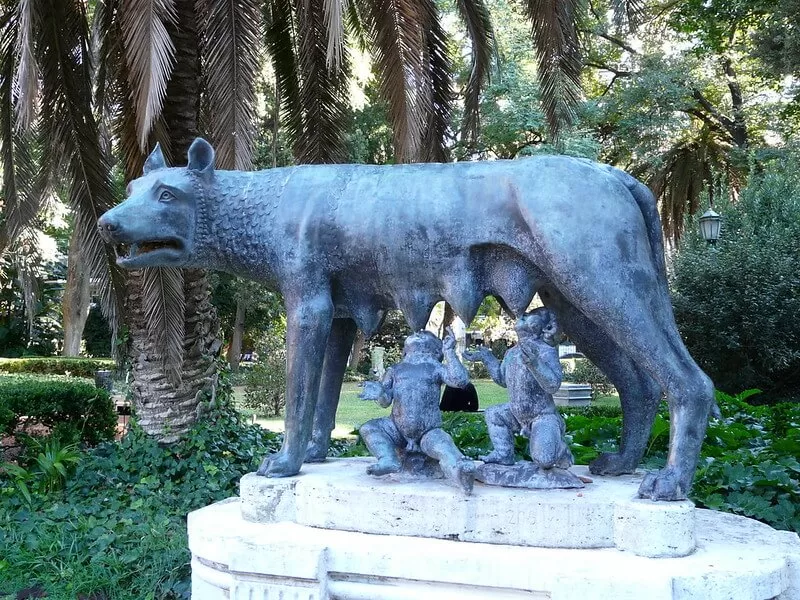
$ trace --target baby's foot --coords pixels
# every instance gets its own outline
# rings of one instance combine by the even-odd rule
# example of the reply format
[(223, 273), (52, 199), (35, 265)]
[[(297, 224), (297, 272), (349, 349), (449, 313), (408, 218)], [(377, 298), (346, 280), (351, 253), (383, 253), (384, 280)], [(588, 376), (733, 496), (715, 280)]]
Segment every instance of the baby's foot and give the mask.
[(401, 468), (401, 464), (398, 460), (394, 460), (387, 458), (382, 458), (376, 463), (369, 465), (366, 470), (367, 473), (374, 476), (379, 476), (399, 472)]
[(509, 455), (498, 453), (497, 451), (493, 451), (489, 454), (484, 456), (479, 456), (479, 459), (486, 463), (492, 463), (504, 465), (509, 466), (515, 464), (515, 460), (513, 455)]

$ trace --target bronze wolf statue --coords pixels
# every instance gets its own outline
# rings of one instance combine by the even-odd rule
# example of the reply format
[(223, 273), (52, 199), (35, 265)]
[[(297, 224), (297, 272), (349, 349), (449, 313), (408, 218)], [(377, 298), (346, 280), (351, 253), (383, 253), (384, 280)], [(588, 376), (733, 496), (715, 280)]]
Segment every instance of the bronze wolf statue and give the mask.
[(601, 456), (590, 466), (596, 474), (630, 473), (640, 462), (662, 393), (668, 398), (671, 415), (670, 450), (665, 468), (644, 478), (639, 495), (655, 499), (684, 499), (691, 484), (713, 400), (713, 384), (690, 357), (676, 329), (667, 286), (660, 221), (649, 189), (621, 170), (580, 159), (552, 155), (511, 161), (392, 165), (308, 165), (253, 172), (215, 171), (213, 147), (199, 138), (189, 148), (187, 167), (168, 168), (158, 147), (146, 161), (143, 176), (129, 185), (129, 198), (100, 217), (98, 225), (105, 239), (117, 248), (119, 265), (128, 268), (161, 266), (214, 268), (267, 283), (282, 293), (287, 311), (287, 383), (286, 432), (282, 450), (266, 459), (258, 473), (269, 476), (296, 475), (304, 460), (323, 460), (326, 453), (347, 358), (357, 327), (370, 336), (377, 330), (387, 309), (400, 308), (413, 330), (423, 329), (434, 304), (443, 299), (469, 324), (484, 297), (492, 294), (515, 316), (522, 315), (537, 292), (581, 351), (605, 372), (620, 392), (624, 420), (620, 452)]

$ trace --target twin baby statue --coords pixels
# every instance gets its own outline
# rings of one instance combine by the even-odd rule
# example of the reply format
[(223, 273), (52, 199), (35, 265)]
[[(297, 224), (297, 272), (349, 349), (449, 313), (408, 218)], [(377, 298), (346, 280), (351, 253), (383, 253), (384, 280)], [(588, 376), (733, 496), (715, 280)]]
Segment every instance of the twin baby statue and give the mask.
[[(438, 465), (445, 479), (469, 494), (476, 478), (490, 484), (524, 487), (582, 487), (581, 481), (566, 470), (573, 464), (573, 456), (564, 440), (565, 426), (551, 396), (560, 387), (562, 372), (556, 347), (558, 328), (554, 314), (546, 308), (538, 308), (523, 315), (515, 324), (519, 343), (509, 350), (501, 362), (485, 346), (462, 355), (469, 362), (483, 361), (494, 382), (508, 389), (509, 402), (486, 409), (485, 416), (493, 449), (488, 455), (480, 457), (484, 464), (477, 468), (472, 460), (465, 457), (443, 429), (439, 401), (442, 384), (463, 389), (469, 380), (467, 371), (457, 356), (452, 332), (442, 341), (428, 331), (415, 332), (405, 340), (402, 362), (388, 369), (380, 382), (366, 382), (360, 397), (365, 400), (373, 400), (383, 407), (392, 406), (391, 416), (371, 420), (360, 428), (361, 437), (377, 462), (367, 468), (369, 474), (379, 476), (406, 471), (417, 475)], [(528, 438), (531, 461), (515, 465), (515, 434), (520, 434)]]

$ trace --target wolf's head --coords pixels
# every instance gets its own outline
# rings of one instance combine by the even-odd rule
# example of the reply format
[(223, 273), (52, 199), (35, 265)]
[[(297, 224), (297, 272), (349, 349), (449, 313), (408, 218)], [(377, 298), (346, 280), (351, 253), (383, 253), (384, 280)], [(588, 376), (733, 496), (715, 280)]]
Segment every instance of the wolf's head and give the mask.
[(127, 199), (101, 216), (97, 223), (102, 237), (108, 244), (113, 244), (117, 255), (117, 265), (131, 269), (145, 267), (178, 267), (191, 266), (196, 253), (195, 245), (198, 215), (202, 209), (203, 189), (214, 178), (214, 150), (208, 142), (198, 137), (188, 150), (188, 166), (169, 168), (158, 144), (144, 164), (143, 175), (129, 184), (127, 190)]

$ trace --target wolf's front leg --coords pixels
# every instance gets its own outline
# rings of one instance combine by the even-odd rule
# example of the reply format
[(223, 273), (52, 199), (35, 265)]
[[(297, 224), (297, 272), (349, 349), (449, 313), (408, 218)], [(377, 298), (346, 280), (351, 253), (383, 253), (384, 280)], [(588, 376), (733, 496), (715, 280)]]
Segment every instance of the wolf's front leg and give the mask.
[(299, 473), (311, 437), (314, 413), (320, 386), (320, 380), (325, 351), (333, 318), (333, 306), (330, 294), (326, 291), (322, 293), (300, 295), (286, 294), (287, 322), (286, 344), (287, 348), (287, 386), (285, 420), (285, 435), (283, 445), (279, 452), (266, 458), (257, 473), (270, 477), (285, 477)]

